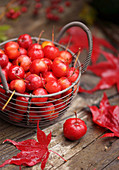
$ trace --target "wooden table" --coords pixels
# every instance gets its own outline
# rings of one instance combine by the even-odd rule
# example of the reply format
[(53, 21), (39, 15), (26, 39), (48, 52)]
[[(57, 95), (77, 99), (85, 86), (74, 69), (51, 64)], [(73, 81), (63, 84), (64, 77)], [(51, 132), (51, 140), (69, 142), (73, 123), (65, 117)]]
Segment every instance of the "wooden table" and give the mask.
[[(115, 137), (113, 138), (100, 138), (105, 132), (109, 132), (104, 128), (102, 128), (92, 122), (92, 118), (87, 105), (99, 104), (103, 94), (103, 91), (98, 91), (91, 95), (87, 94), (78, 94), (74, 101), (73, 101), (72, 105), (60, 120), (55, 124), (51, 126), (44, 129), (44, 131), (47, 135), (51, 130), (52, 134), (52, 140), (48, 148), (58, 153), (66, 159), (69, 160), (64, 164), (63, 160), (53, 153), (50, 154), (46, 168), (47, 170), (52, 169), (52, 170), (56, 169), (60, 170), (63, 169), (74, 170), (72, 169), (78, 170), (82, 169), (87, 170), (87, 169), (94, 170), (94, 169), (99, 170), (103, 169), (110, 170), (118, 169), (119, 163), (117, 159), (119, 155), (119, 139)], [(17, 141), (22, 141), (27, 139), (32, 138), (36, 139), (36, 130), (34, 127), (33, 129), (18, 127), (10, 124), (0, 119), (0, 164), (18, 153), (17, 149), (13, 146), (7, 143), (6, 144), (2, 144), (3, 141), (8, 138)], [(74, 117), (73, 111), (76, 110), (78, 114), (78, 117), (85, 121), (88, 129), (86, 135), (80, 139), (76, 141), (72, 142), (64, 138), (63, 133), (63, 124), (68, 117)], [(119, 105), (119, 96), (116, 91), (114, 87), (110, 89), (105, 91), (109, 98), (110, 103), (113, 105)], [(87, 84), (90, 87), (94, 85), (96, 79), (93, 75), (89, 75), (85, 74), (87, 75), (82, 76), (82, 82)], [(6, 165), (3, 170), (11, 169), (12, 170), (16, 170), (20, 168), (12, 165)], [(35, 170), (40, 169), (40, 164), (39, 164), (31, 168), (22, 168), (28, 170)], [(88, 81), (91, 77), (92, 81)]]
[[(72, 103), (70, 107), (60, 120), (55, 124), (44, 129), (43, 130), (47, 135), (51, 130), (52, 134), (52, 140), (48, 148), (56, 152), (57, 152), (67, 160), (69, 160), (64, 164), (63, 160), (53, 153), (50, 154), (48, 161), (46, 165), (45, 170), (55, 170), (53, 169), (62, 170), (104, 170), (102, 169), (109, 170), (119, 170), (119, 160), (116, 159), (119, 155), (119, 139), (115, 137), (111, 138), (100, 138), (105, 132), (109, 132), (104, 128), (102, 128), (92, 122), (92, 116), (87, 105), (91, 105), (98, 104), (98, 105), (103, 96), (103, 91), (98, 91), (92, 94), (82, 93), (83, 94), (78, 94)], [(18, 153), (18, 150), (14, 146), (7, 143), (3, 144), (3, 141), (8, 138), (17, 141), (22, 141), (31, 138), (36, 139), (36, 128), (26, 128), (15, 126), (1, 119), (0, 120), (0, 164)], [(45, 31), (44, 35), (48, 38), (52, 37), (51, 36), (51, 32), (53, 23), (50, 23), (47, 21), (42, 20), (38, 22), (37, 20), (29, 19), (26, 23), (27, 25), (33, 22), (30, 26), (23, 29), (23, 24), (25, 24), (25, 20), (20, 24), (22, 19), (16, 22), (20, 25), (13, 23), (10, 32), (8, 32), (9, 37), (14, 37), (21, 34), (26, 32), (32, 35), (37, 35), (45, 27)], [(78, 117), (85, 121), (87, 126), (87, 132), (85, 136), (80, 139), (76, 141), (72, 142), (66, 139), (63, 135), (63, 124), (67, 118), (74, 117), (74, 111), (77, 111)], [(86, 88), (90, 89), (96, 85), (99, 80), (100, 79), (92, 74), (86, 73), (81, 77), (81, 85)], [(55, 24), (56, 32), (56, 36), (59, 28), (65, 24), (76, 19), (76, 15), (79, 9), (76, 9), (73, 5), (70, 13), (66, 13), (66, 18), (61, 21)], [(105, 91), (109, 98), (109, 102), (113, 105), (119, 105), (119, 96), (115, 87), (113, 87)], [(1, 170), (16, 170), (20, 168), (13, 165), (7, 165)], [(27, 170), (36, 170), (40, 169), (40, 163), (35, 166), (31, 167), (22, 167), (22, 169)], [(96, 30), (99, 34), (99, 36), (104, 36), (100, 29), (96, 27), (92, 27), (92, 32)], [(71, 12), (74, 12), (74, 15), (71, 15)], [(67, 17), (69, 15), (69, 20)]]

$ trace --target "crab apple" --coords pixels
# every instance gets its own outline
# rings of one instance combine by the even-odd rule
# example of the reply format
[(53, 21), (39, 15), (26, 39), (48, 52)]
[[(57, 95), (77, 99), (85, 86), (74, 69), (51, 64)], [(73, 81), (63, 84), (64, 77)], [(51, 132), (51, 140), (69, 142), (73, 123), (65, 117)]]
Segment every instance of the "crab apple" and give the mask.
[(30, 90), (35, 90), (40, 87), (43, 87), (43, 83), (45, 83), (43, 79), (39, 76), (35, 74), (31, 74), (29, 75), (25, 78), (26, 88), (26, 89), (32, 91)]
[[(17, 96), (16, 99), (16, 108), (17, 112), (22, 114), (27, 112), (28, 105), (29, 97), (19, 96)], [(28, 93), (24, 93), (24, 95), (28, 95)]]
[(40, 44), (36, 43), (32, 44), (29, 48), (28, 51), (31, 49), (40, 49), (38, 50), (42, 49), (42, 46)]
[(20, 55), (16, 60), (16, 65), (21, 66), (24, 70), (25, 72), (29, 70), (31, 62), (31, 59), (26, 55)]
[(19, 49), (19, 44), (17, 42), (11, 41), (9, 42), (7, 42), (4, 46), (4, 50), (6, 55), (7, 55), (9, 59), (13, 60), (17, 58), (20, 54)]
[(46, 63), (48, 67), (48, 71), (51, 71), (53, 62), (48, 58), (42, 58), (41, 60), (45, 62)]
[(69, 68), (69, 66), (65, 63), (64, 59), (58, 57), (56, 58), (55, 58), (53, 62), (52, 69), (54, 75), (59, 78), (62, 77), (66, 76)]
[(60, 112), (64, 110), (66, 108), (67, 104), (66, 105), (65, 101), (62, 100), (64, 99), (60, 99), (54, 102), (56, 112)]
[(10, 111), (8, 115), (10, 120), (14, 122), (17, 122), (18, 123), (22, 121), (24, 117), (24, 114), (18, 113), (17, 114), (15, 109), (12, 109), (11, 112)]
[(45, 86), (46, 90), (50, 93), (55, 93), (61, 91), (61, 86), (57, 80), (51, 80), (47, 82)]
[(51, 71), (48, 71), (43, 73), (43, 77), (45, 78), (46, 82), (48, 82), (52, 80), (57, 80), (57, 79), (53, 74)]
[(10, 80), (14, 80), (19, 78), (23, 79), (25, 74), (24, 69), (22, 67), (15, 65), (11, 66), (9, 69), (8, 76)]
[(41, 114), (40, 116), (37, 112), (37, 110), (31, 108), (29, 114), (29, 122), (33, 124), (37, 124), (38, 119), (40, 122), (41, 118)]
[[(67, 79), (69, 78), (64, 77), (60, 77), (62, 78), (58, 79), (58, 81), (61, 86), (61, 90), (63, 90), (70, 87), (72, 85), (71, 82)], [(62, 94), (64, 95), (62, 96), (66, 95), (71, 94), (72, 90), (72, 88), (71, 88)]]
[[(2, 69), (2, 73), (3, 73), (6, 79), (7, 81), (8, 79), (8, 75), (6, 70), (4, 69)], [(0, 77), (0, 84), (2, 82)]]
[(67, 119), (63, 125), (63, 130), (64, 136), (70, 140), (75, 141), (73, 140), (77, 140), (79, 139), (86, 134), (87, 130), (87, 127), (84, 121), (76, 117), (77, 118), (71, 118)]
[(46, 90), (43, 88), (39, 88), (33, 91), (33, 95), (39, 96), (41, 97), (35, 98), (34, 97), (31, 99), (31, 103), (32, 101), (35, 105), (40, 106), (44, 105), (45, 103), (48, 99), (48, 97), (42, 97), (40, 96), (47, 95), (48, 94)]
[(27, 55), (27, 50), (24, 48), (20, 47), (19, 49), (20, 55)]
[(48, 45), (43, 48), (44, 55), (45, 57), (50, 59), (53, 60), (57, 57), (59, 56), (59, 49), (57, 47), (53, 46), (50, 46)]
[(41, 45), (42, 49), (46, 46), (54, 46), (53, 42), (49, 41), (44, 41)]
[(44, 57), (44, 54), (42, 49), (38, 49), (34, 48), (35, 49), (32, 48), (28, 50), (28, 55), (32, 61), (36, 59), (40, 59)]
[(9, 62), (8, 63), (4, 68), (4, 69), (7, 73), (8, 75), (9, 70), (12, 65), (12, 64), (13, 63)]
[(67, 51), (60, 51), (59, 57), (60, 57), (64, 59), (65, 59), (65, 60), (69, 65), (72, 61), (72, 55)]
[(55, 108), (53, 103), (48, 103), (45, 105), (46, 106), (40, 109), (42, 112), (40, 113), (45, 119), (52, 120), (57, 118), (59, 114), (58, 112), (55, 112)]
[(0, 64), (3, 69), (6, 65), (7, 65), (9, 60), (8, 61), (8, 56), (6, 54), (0, 53)]
[(16, 79), (11, 81), (9, 87), (11, 88), (9, 89), (13, 91), (14, 90), (18, 92), (23, 94), (25, 92), (26, 88), (24, 80), (20, 79)]
[(17, 40), (20, 46), (21, 47), (27, 49), (31, 46), (32, 42), (31, 36), (28, 34), (23, 34), (19, 36), (18, 40)]
[(72, 82), (72, 83), (76, 81), (79, 75), (79, 70), (73, 67), (69, 68), (67, 75), (68, 80)]
[(47, 71), (48, 69), (48, 67), (46, 63), (40, 59), (36, 59), (35, 61), (34, 59), (30, 66), (30, 71), (31, 73), (39, 75), (39, 74)]

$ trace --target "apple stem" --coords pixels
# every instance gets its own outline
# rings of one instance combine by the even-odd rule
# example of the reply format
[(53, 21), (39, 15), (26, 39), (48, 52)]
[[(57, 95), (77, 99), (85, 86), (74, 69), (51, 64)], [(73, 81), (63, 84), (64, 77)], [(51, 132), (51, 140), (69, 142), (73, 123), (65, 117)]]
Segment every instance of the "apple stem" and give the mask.
[(76, 123), (77, 121), (77, 115), (76, 111), (74, 111), (76, 119)]
[(18, 79), (23, 80), (25, 82), (30, 82), (27, 80), (23, 79), (16, 75), (15, 75)]
[(52, 152), (56, 154), (66, 162), (68, 161), (65, 159), (60, 155), (54, 151), (50, 150), (48, 151)]
[(39, 35), (38, 39), (37, 44), (39, 44), (41, 37), (44, 32), (44, 31), (43, 29)]
[(52, 33), (52, 42), (54, 42), (54, 26), (53, 24)]
[(71, 42), (71, 38), (73, 37), (70, 36), (68, 43), (65, 50), (66, 52), (67, 50), (68, 49)]
[(80, 47), (79, 50), (74, 64), (74, 69), (75, 67), (80, 54)]
[(15, 92), (15, 90), (14, 90), (9, 98), (5, 104), (2, 108), (2, 112), (4, 110), (10, 101), (13, 96)]

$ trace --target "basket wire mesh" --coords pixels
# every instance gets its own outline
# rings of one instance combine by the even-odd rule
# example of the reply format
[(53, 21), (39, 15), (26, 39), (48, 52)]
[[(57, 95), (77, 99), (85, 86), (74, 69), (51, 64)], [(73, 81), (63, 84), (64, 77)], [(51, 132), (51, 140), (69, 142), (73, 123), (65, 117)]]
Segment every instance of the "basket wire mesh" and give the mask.
[[(92, 48), (91, 40), (91, 36), (88, 31), (89, 43), (89, 47), (90, 47), (88, 56), (86, 64), (84, 64), (83, 70), (82, 72), (81, 65), (81, 64), (79, 60), (77, 61), (76, 66), (79, 70), (79, 74), (77, 80), (69, 87), (64, 90), (60, 91), (56, 93), (40, 96), (36, 96), (32, 94), (27, 95), (25, 94), (21, 94), (16, 92), (4, 110), (2, 112), (2, 108), (7, 101), (9, 97), (12, 93), (8, 86), (7, 88), (5, 77), (2, 78), (3, 74), (2, 76), (0, 75), (2, 82), (3, 85), (0, 85), (0, 117), (5, 120), (9, 122), (18, 126), (25, 127), (36, 127), (38, 119), (40, 124), (39, 124), (41, 128), (46, 127), (57, 122), (59, 119), (66, 111), (69, 108), (72, 101), (76, 95), (78, 91), (79, 87), (81, 74), (87, 66), (88, 65), (91, 54)], [(66, 30), (67, 29), (72, 26), (82, 26), (82, 23), (78, 22), (74, 22), (66, 25), (61, 31), (59, 35), (60, 38), (62, 35)], [(48, 100), (44, 102), (33, 102), (32, 99), (34, 98), (48, 98)], [(73, 57), (72, 63), (70, 65), (72, 68), (74, 65), (74, 63), (76, 59), (76, 55), (71, 51), (67, 48), (68, 53), (69, 51)], [(61, 50), (66, 50), (66, 47), (56, 42), (54, 42), (55, 46), (56, 46)], [(6, 41), (0, 44), (0, 48), (2, 49), (7, 42), (12, 41), (17, 41), (17, 38)], [(32, 37), (32, 41), (36, 42), (38, 41), (38, 37)], [(40, 42), (41, 43), (45, 41), (51, 41), (46, 39), (42, 38), (41, 37)], [(22, 101), (17, 98), (22, 97), (27, 99), (27, 102), (26, 100), (22, 100)], [(86, 33), (88, 28), (84, 25), (83, 26), (85, 28)], [(54, 107), (51, 107), (50, 103), (53, 103)], [(58, 37), (56, 41), (60, 41)]]

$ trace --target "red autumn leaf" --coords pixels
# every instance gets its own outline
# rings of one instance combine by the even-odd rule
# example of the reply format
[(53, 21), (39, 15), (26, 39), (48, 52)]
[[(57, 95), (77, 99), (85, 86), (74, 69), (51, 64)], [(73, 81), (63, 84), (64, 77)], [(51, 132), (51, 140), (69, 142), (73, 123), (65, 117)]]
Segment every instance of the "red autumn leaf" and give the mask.
[(86, 92), (91, 93), (97, 90), (107, 89), (113, 86), (114, 85), (118, 86), (117, 87), (118, 93), (119, 91), (119, 56), (117, 57), (116, 58), (113, 54), (109, 53), (103, 51), (104, 56), (106, 57), (107, 61), (103, 61), (99, 63), (88, 67), (88, 70), (92, 71), (95, 74), (100, 77), (101, 77), (100, 81), (99, 82), (93, 89), (89, 90), (85, 90), (81, 88), (80, 87), (79, 92)]
[[(70, 43), (70, 47), (69, 45), (70, 50), (74, 52), (75, 53), (77, 53), (79, 50), (80, 47), (80, 50), (87, 49), (88, 49), (88, 41), (86, 33), (80, 28), (78, 27), (73, 27), (67, 30), (68, 35), (67, 35), (63, 38), (61, 38), (60, 43), (67, 44), (68, 44), (69, 41)], [(117, 50), (107, 41), (101, 38), (98, 38), (93, 35), (93, 46), (92, 57), (91, 57), (93, 65), (95, 62), (96, 64), (96, 62), (102, 51), (101, 47), (103, 46), (104, 47), (110, 50), (115, 53), (117, 53)]]
[(113, 132), (111, 133), (107, 133), (102, 136), (103, 137), (112, 137), (116, 136), (119, 137), (119, 106), (115, 105), (116, 106), (111, 106), (108, 100), (106, 93), (105, 92), (101, 102), (100, 103), (100, 108), (98, 108), (95, 106), (89, 106), (90, 109), (92, 113), (93, 118), (93, 122), (99, 125), (100, 126), (104, 127), (110, 130), (111, 131)]
[(18, 155), (12, 157), (11, 159), (7, 160), (1, 165), (0, 166), (1, 167), (5, 166), (7, 164), (12, 164), (28, 166), (32, 166), (40, 162), (41, 162), (41, 169), (43, 170), (47, 161), (47, 160), (49, 156), (48, 146), (51, 140), (51, 132), (47, 137), (46, 134), (41, 130), (40, 130), (39, 126), (39, 122), (38, 120), (37, 127), (37, 135), (38, 143), (37, 141), (33, 139), (29, 139), (21, 142), (16, 142), (12, 140), (8, 139), (7, 138), (4, 142), (8, 141), (13, 144), (13, 145), (17, 147), (17, 149), (21, 151), (21, 152), (17, 154)]

